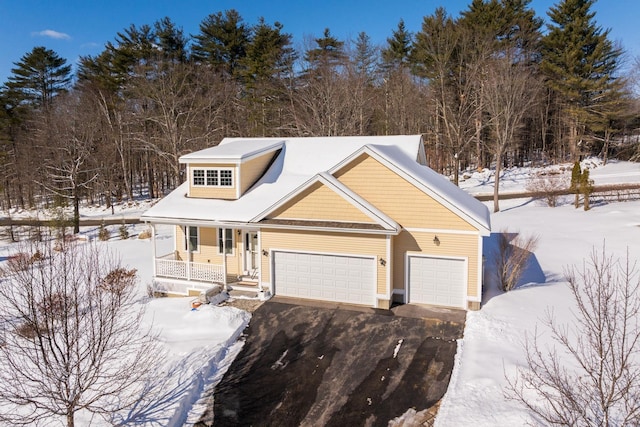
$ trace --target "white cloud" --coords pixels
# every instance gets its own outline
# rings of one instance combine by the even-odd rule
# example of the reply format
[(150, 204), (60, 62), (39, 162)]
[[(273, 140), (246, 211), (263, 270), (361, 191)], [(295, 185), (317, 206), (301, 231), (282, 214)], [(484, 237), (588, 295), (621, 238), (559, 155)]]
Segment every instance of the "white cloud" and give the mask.
[(32, 36), (41, 36), (48, 37), (56, 39), (61, 39), (68, 40), (72, 37), (65, 33), (60, 32), (53, 30), (48, 29), (41, 31), (32, 33)]

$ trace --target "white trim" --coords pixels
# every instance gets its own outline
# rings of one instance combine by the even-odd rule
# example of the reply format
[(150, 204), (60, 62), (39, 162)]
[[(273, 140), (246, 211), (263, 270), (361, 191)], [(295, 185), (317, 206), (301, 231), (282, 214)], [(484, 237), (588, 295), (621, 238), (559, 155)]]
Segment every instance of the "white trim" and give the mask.
[(478, 236), (478, 262), (477, 285), (477, 291), (476, 295), (472, 301), (481, 302), (483, 293), (484, 278), (483, 257), (483, 236)]
[(393, 257), (391, 236), (387, 234), (386, 239), (386, 263), (385, 267), (386, 271), (385, 274), (387, 299), (391, 300), (392, 290), (392, 279), (391, 281), (392, 273), (393, 265), (394, 265), (393, 261)]
[(456, 308), (467, 309), (466, 304), (469, 299), (468, 294), (468, 263), (469, 265), (468, 257), (464, 257), (443, 255), (434, 255), (418, 252), (407, 251), (405, 254), (405, 269), (404, 273), (405, 289), (405, 303), (411, 303), (411, 296), (409, 278), (410, 271), (409, 270), (409, 258), (411, 257), (435, 259), (459, 260), (464, 262), (463, 289), (463, 294), (462, 296), (463, 306), (447, 306)]
[[(236, 183), (237, 179), (234, 177), (234, 173), (237, 169), (237, 167), (199, 167), (193, 167), (189, 166), (189, 183), (190, 187), (195, 188), (205, 188), (228, 189), (233, 188)], [(204, 184), (194, 184), (194, 171), (203, 171), (205, 175), (201, 178), (204, 180)], [(221, 185), (222, 179), (221, 172), (231, 172), (231, 185)], [(207, 172), (210, 171), (216, 171), (217, 175), (216, 179), (218, 183), (215, 185), (206, 183), (208, 179)]]
[[(280, 208), (294, 197), (305, 191), (315, 183), (320, 182), (325, 185), (334, 192), (371, 219), (386, 230), (391, 231), (400, 231), (400, 226), (394, 220), (342, 184), (334, 177), (324, 172), (321, 172), (308, 180), (263, 211), (249, 221), (253, 223), (258, 222), (265, 218), (268, 214)], [(324, 219), (317, 219), (321, 221)]]
[(235, 183), (236, 183), (235, 189), (236, 187), (236, 199), (239, 199), (241, 196), (241, 186), (242, 180), (241, 182), (240, 166), (238, 165), (234, 168), (234, 172), (236, 177)]
[(251, 270), (247, 269), (248, 260), (249, 260), (248, 248), (246, 244), (245, 244), (248, 240), (250, 244), (252, 239), (249, 239), (249, 235), (252, 233), (256, 234), (257, 243), (255, 248), (256, 254), (256, 265), (254, 265), (254, 268), (259, 274), (261, 265), (261, 254), (259, 250), (259, 232), (255, 230), (251, 230), (243, 229), (241, 232), (241, 241), (240, 248), (242, 255), (241, 261), (243, 274), (251, 274)]
[[(152, 266), (152, 277), (156, 277), (156, 269), (157, 271), (156, 262), (157, 255), (156, 240), (156, 231), (155, 226), (154, 224), (150, 224), (151, 232), (152, 254), (153, 265)], [(175, 226), (174, 228), (174, 234), (175, 232)]]
[(199, 220), (192, 220), (177, 218), (146, 217), (141, 219), (146, 223), (153, 224), (161, 224), (181, 226), (189, 225), (206, 228), (242, 228), (259, 230), (264, 229), (284, 229), (309, 231), (353, 233), (362, 234), (391, 235), (398, 235), (400, 231), (363, 229), (355, 228), (326, 227), (308, 226), (298, 226), (278, 224), (242, 223), (231, 223), (224, 221), (219, 221), (213, 220), (209, 221)]
[[(236, 249), (235, 244), (236, 246), (236, 239), (235, 232), (238, 228), (222, 227), (218, 227), (216, 233), (216, 237), (217, 255), (235, 256)], [(226, 252), (227, 247), (226, 244), (226, 237), (224, 234), (222, 237), (222, 244), (223, 248), (220, 248), (220, 230), (231, 230), (231, 252), (229, 253)]]
[[(270, 152), (274, 152), (280, 149), (284, 146), (284, 139), (273, 139), (277, 142), (256, 149), (247, 153), (219, 155), (215, 153), (216, 147), (224, 147), (223, 141), (233, 138), (226, 138), (217, 146), (208, 148), (184, 155), (179, 158), (179, 163), (183, 164), (198, 163), (208, 163), (213, 164), (218, 163), (235, 164), (239, 164), (267, 154)], [(200, 152), (206, 152), (206, 155), (198, 154)], [(243, 140), (248, 138), (239, 138)]]
[[(273, 288), (271, 282), (267, 283), (263, 281), (263, 270), (262, 266), (263, 264), (262, 243), (262, 232), (257, 230), (258, 236), (258, 253), (259, 259), (258, 263), (259, 265), (258, 278), (258, 282), (260, 285), (260, 289), (264, 289), (265, 285), (269, 289), (269, 293), (272, 297), (273, 293)], [(270, 263), (269, 268), (271, 269)]]
[(408, 227), (403, 229), (409, 232), (433, 233), (447, 234), (466, 235), (480, 235), (479, 231), (475, 230), (465, 230), (443, 229), (419, 228)]
[[(180, 250), (189, 253), (194, 253), (199, 254), (200, 252), (201, 243), (200, 228), (202, 227), (190, 225), (182, 225), (183, 235), (184, 239)], [(196, 248), (192, 250), (188, 243), (190, 240), (190, 231), (192, 228), (196, 228), (196, 233), (197, 243)]]
[(260, 229), (277, 229), (298, 230), (320, 232), (336, 232), (349, 233), (364, 234), (387, 235), (396, 235), (399, 233), (394, 231), (384, 230), (363, 229), (357, 228), (324, 227), (281, 224), (271, 224), (267, 223), (265, 224), (260, 224)]
[(190, 225), (199, 227), (210, 228), (228, 227), (237, 228), (246, 227), (259, 229), (260, 227), (256, 224), (250, 224), (242, 222), (234, 222), (213, 220), (196, 220), (174, 217), (176, 218), (156, 217), (141, 217), (141, 220), (147, 223), (174, 225)]
[[(372, 294), (374, 299), (370, 306), (378, 308), (377, 291), (378, 276), (377, 271), (378, 255), (368, 255), (347, 253), (327, 252), (321, 252), (304, 250), (269, 248), (270, 280), (270, 289), (273, 296), (277, 290), (276, 288), (274, 292), (275, 282), (275, 258), (274, 253), (278, 252), (307, 254), (312, 255), (321, 255), (345, 257), (351, 257), (369, 259), (373, 261), (373, 290)], [(341, 302), (347, 304), (354, 304), (341, 301), (336, 301), (331, 299), (317, 298), (300, 298), (303, 299), (318, 300), (322, 301)]]
[[(181, 295), (188, 296), (190, 290), (201, 292), (207, 289), (212, 287), (216, 283), (208, 282), (200, 282), (192, 280), (188, 280), (171, 278), (159, 277), (153, 277), (153, 282), (164, 283), (169, 283), (184, 286), (185, 292), (178, 291), (174, 290), (166, 291), (168, 290), (160, 290), (160, 292), (165, 292), (169, 294), (176, 295)], [(152, 286), (154, 290), (158, 290), (157, 289), (152, 282)], [(196, 286), (200, 285), (200, 287)]]

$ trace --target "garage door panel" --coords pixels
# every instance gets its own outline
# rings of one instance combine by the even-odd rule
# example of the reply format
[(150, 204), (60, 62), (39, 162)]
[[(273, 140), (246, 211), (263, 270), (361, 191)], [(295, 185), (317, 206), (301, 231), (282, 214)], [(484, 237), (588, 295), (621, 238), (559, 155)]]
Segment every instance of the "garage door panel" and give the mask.
[(464, 308), (466, 291), (465, 274), (466, 264), (464, 260), (458, 259), (436, 258), (413, 256), (408, 256), (408, 280), (409, 302), (430, 304)]
[(375, 302), (375, 260), (371, 258), (348, 256), (273, 251), (273, 265), (275, 294), (278, 295), (371, 305)]

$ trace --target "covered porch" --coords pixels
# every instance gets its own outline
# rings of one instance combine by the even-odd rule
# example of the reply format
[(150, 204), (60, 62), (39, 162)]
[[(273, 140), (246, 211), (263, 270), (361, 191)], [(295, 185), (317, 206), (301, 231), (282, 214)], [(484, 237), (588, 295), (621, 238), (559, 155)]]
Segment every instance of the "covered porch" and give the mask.
[(245, 227), (230, 227), (227, 223), (225, 226), (181, 225), (170, 224), (173, 229), (173, 237), (169, 251), (168, 242), (158, 246), (156, 224), (150, 223), (151, 231), (153, 263), (154, 290), (185, 295), (206, 290), (213, 285), (221, 285), (226, 289), (260, 291), (259, 244), (259, 230)]

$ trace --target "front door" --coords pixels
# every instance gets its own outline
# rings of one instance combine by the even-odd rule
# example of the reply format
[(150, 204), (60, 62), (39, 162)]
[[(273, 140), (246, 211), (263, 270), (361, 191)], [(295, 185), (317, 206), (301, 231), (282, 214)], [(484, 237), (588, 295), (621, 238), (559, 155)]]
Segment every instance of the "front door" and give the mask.
[(257, 278), (258, 266), (259, 259), (258, 258), (258, 235), (256, 231), (249, 231), (244, 233), (244, 267), (245, 273), (253, 278)]

